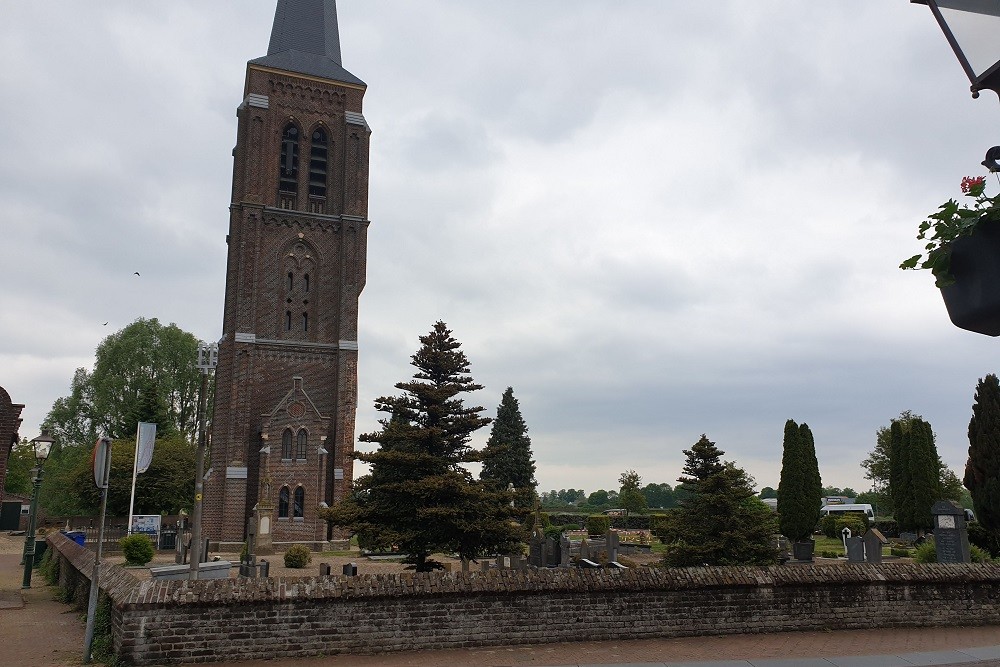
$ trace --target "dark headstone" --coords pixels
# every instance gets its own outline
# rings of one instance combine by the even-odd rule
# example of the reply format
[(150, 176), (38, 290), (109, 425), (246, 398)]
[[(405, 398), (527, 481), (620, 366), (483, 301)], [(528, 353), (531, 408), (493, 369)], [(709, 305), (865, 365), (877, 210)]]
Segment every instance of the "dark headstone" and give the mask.
[(865, 559), (868, 563), (879, 564), (882, 562), (882, 546), (887, 543), (886, 539), (878, 529), (870, 528), (863, 537), (865, 552)]
[(849, 537), (845, 539), (848, 561), (852, 563), (861, 563), (865, 561), (865, 545), (862, 537)]
[(931, 510), (934, 520), (934, 538), (936, 549), (938, 563), (971, 563), (971, 557), (964, 510), (959, 504), (953, 501), (943, 500), (936, 503)]
[(343, 565), (343, 569), (342, 571), (344, 576), (357, 576), (357, 565), (352, 562)]
[(330, 576), (331, 572), (331, 568), (330, 564), (326, 563), (320, 563), (319, 570), (319, 576)]

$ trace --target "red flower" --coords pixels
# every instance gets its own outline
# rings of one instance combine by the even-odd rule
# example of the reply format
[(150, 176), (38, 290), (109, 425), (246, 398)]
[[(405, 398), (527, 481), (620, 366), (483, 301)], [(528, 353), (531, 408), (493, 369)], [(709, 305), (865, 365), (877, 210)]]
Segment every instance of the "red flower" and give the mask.
[(962, 192), (968, 194), (974, 190), (974, 189), (979, 191), (972, 194), (980, 194), (985, 184), (985, 177), (981, 176), (973, 177), (963, 177), (961, 184)]

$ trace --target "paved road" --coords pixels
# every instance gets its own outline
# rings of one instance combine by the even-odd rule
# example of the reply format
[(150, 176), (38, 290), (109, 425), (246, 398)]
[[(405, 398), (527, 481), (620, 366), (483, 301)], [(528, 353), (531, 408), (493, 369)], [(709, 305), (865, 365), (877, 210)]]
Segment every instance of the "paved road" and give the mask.
[[(792, 633), (615, 642), (587, 642), (456, 650), (410, 652), (372, 656), (340, 656), (294, 660), (216, 663), (221, 667), (276, 667), (284, 665), (299, 667), (532, 667), (604, 665), (730, 667), (886, 667), (913, 665), (965, 664), (975, 667), (1000, 667), (1000, 627), (908, 629)], [(21, 591), (20, 544), (0, 534), (0, 667), (62, 667), (81, 664), (85, 621), (83, 615), (52, 599), (54, 592), (36, 572), (31, 590)]]

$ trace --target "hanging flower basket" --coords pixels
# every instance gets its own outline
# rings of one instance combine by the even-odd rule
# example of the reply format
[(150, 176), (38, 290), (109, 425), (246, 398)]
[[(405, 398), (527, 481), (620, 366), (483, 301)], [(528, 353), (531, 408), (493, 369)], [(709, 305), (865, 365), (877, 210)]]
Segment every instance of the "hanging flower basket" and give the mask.
[(927, 240), (926, 253), (913, 256), (899, 266), (904, 269), (930, 269), (935, 277), (935, 283), (941, 290), (951, 321), (960, 328), (992, 336), (1000, 335), (1000, 195), (992, 198), (984, 196), (985, 179), (981, 177), (965, 177), (961, 185), (963, 193), (975, 200), (973, 206), (961, 206), (954, 200), (949, 200), (920, 225), (918, 239)]
[(961, 237), (952, 243), (950, 269), (953, 282), (940, 289), (950, 318), (956, 327), (991, 336), (1000, 336), (1000, 221), (978, 225), (973, 235)]

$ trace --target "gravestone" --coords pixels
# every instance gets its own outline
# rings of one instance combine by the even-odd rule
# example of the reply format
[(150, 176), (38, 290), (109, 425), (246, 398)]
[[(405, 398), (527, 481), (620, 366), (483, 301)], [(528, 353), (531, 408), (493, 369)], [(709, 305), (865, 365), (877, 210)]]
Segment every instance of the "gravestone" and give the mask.
[(845, 544), (847, 552), (848, 561), (852, 563), (861, 563), (865, 561), (865, 545), (862, 537), (845, 537)]
[(882, 561), (882, 548), (888, 541), (878, 529), (870, 528), (863, 537), (865, 552), (865, 559), (868, 563), (875, 564), (880, 564)]
[(606, 538), (606, 543), (607, 553), (606, 557), (608, 562), (617, 562), (618, 558), (619, 542), (619, 534), (615, 531), (608, 531)]
[(934, 538), (938, 563), (971, 563), (971, 556), (964, 511), (958, 503), (948, 500), (940, 500), (930, 509), (934, 519)]

